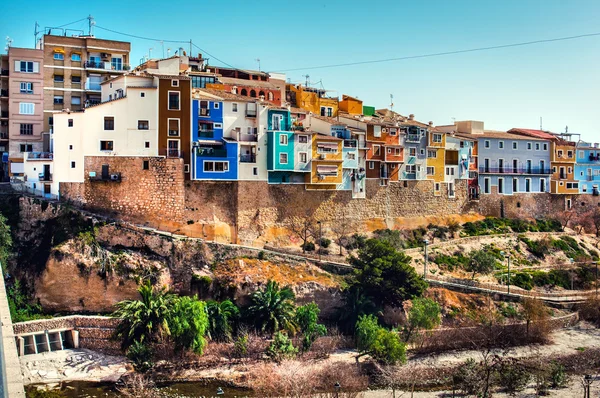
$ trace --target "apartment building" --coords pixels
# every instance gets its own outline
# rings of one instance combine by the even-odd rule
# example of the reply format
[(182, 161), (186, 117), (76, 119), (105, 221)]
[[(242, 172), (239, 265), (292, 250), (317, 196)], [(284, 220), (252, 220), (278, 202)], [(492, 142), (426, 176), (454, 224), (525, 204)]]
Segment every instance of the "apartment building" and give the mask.
[[(99, 39), (92, 36), (62, 36), (47, 34), (40, 41), (39, 46), (43, 52), (44, 98), (44, 132), (51, 132), (53, 124), (53, 115), (65, 109), (76, 111), (101, 102), (101, 83), (106, 80), (125, 73), (130, 69), (130, 42)], [(49, 145), (49, 140), (46, 145), (48, 151)]]
[(575, 177), (579, 182), (579, 193), (584, 194), (590, 194), (596, 196), (600, 195), (599, 185), (600, 185), (600, 143), (591, 143), (580, 141), (577, 145), (577, 159), (575, 169)]

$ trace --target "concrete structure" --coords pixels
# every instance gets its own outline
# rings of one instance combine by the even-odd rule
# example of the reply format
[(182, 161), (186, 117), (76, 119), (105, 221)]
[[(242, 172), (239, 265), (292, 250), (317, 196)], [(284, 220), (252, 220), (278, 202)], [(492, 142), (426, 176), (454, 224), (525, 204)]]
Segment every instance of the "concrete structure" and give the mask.
[(0, 153), (6, 153), (7, 162), (3, 162), (4, 177), (13, 177), (24, 179), (24, 164), (23, 160), (28, 152), (40, 152), (44, 150), (43, 119), (43, 73), (41, 65), (43, 64), (43, 54), (41, 50), (9, 47), (7, 56), (3, 56), (2, 74), (0, 81)]
[[(48, 34), (43, 36), (38, 47), (43, 50), (44, 98), (44, 132), (52, 132), (53, 120), (53, 114), (60, 112), (64, 109), (75, 111), (83, 109), (87, 105), (92, 105), (101, 102), (101, 83), (107, 79), (124, 73), (130, 69), (129, 62), (130, 42), (99, 39), (92, 36), (64, 36), (61, 28), (60, 35)], [(55, 29), (50, 32), (55, 34)]]

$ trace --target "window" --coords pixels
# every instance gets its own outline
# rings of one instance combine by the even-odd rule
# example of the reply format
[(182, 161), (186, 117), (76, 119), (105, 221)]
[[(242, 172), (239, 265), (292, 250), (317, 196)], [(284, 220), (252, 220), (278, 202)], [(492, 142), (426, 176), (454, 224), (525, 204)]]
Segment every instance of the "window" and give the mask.
[(54, 104), (63, 104), (64, 100), (64, 97), (62, 96), (54, 96), (53, 100)]
[(113, 141), (100, 141), (100, 150), (103, 151), (112, 151), (113, 149)]
[(488, 178), (484, 178), (484, 193), (489, 194), (490, 192), (490, 179)]
[(207, 83), (213, 83), (215, 82), (215, 78), (213, 77), (197, 76), (190, 76), (191, 78), (192, 87), (195, 88), (205, 88)]
[(229, 162), (225, 161), (204, 161), (204, 171), (207, 172), (224, 172), (228, 171), (228, 168)]
[(421, 148), (420, 151), (420, 155), (423, 155), (421, 156), (425, 155), (425, 149)]
[[(281, 134), (279, 137), (279, 141), (280, 145), (287, 145), (288, 143), (288, 136), (284, 134)], [(286, 161), (287, 163), (287, 160)]]
[(123, 62), (122, 58), (111, 58), (111, 66), (113, 70), (123, 70)]
[(535, 150), (539, 151), (540, 149), (540, 143), (536, 143), (535, 146)]
[(298, 138), (298, 142), (301, 143), (307, 143), (308, 141), (308, 136), (304, 135), (299, 135)]
[(20, 124), (20, 135), (33, 135), (33, 124)]
[(437, 158), (437, 151), (433, 150), (428, 150), (427, 153), (427, 157), (430, 158)]
[(484, 145), (485, 148), (490, 148), (490, 142), (489, 140), (485, 140)]
[(71, 161), (71, 168), (76, 168), (76, 162), (75, 161)]
[(545, 143), (543, 145), (543, 150), (546, 151), (548, 150), (548, 145), (549, 144)]
[(532, 148), (532, 144), (533, 143), (529, 142), (527, 144), (527, 150), (531, 150)]
[(258, 167), (253, 167), (253, 174), (254, 176), (258, 176)]
[(337, 154), (338, 152), (338, 147), (336, 143), (330, 144), (321, 143), (317, 143), (317, 153), (322, 154)]
[(328, 117), (332, 117), (333, 115), (333, 108), (329, 107), (327, 109), (327, 115)]
[(33, 151), (32, 144), (20, 144), (20, 152), (31, 152)]
[(20, 85), (20, 93), (31, 94), (33, 94), (33, 83), (29, 82), (21, 82)]
[(149, 160), (143, 160), (143, 170), (149, 170)]
[(54, 75), (54, 82), (57, 83), (63, 83), (64, 81), (64, 75)]
[(301, 152), (299, 153), (300, 157), (300, 163), (307, 163), (307, 153), (305, 152)]
[(69, 145), (69, 150), (73, 150), (73, 145)]
[(272, 92), (269, 91), (268, 94), (267, 99), (268, 101), (272, 101), (274, 100), (274, 96)]
[(579, 153), (578, 157), (580, 158), (584, 158), (584, 151), (579, 151)]
[(579, 187), (578, 182), (567, 182), (566, 184), (566, 188), (569, 189), (578, 189)]
[(428, 166), (426, 170), (427, 175), (431, 175), (430, 176), (435, 174), (435, 168), (433, 167)]
[(174, 79), (175, 80), (171, 80), (171, 86), (174, 87), (178, 87), (179, 85), (179, 81)]
[(562, 150), (558, 150), (557, 152), (557, 156), (560, 158), (564, 157), (563, 156), (563, 152)]
[(347, 158), (350, 160), (355, 160), (356, 158), (354, 153), (347, 153)]
[(114, 130), (114, 117), (104, 117), (104, 130)]
[(387, 148), (387, 153), (390, 154), (392, 153), (392, 148)]
[(513, 193), (518, 193), (518, 180), (517, 178), (513, 178), (512, 181), (512, 189)]
[(180, 125), (180, 120), (178, 119), (168, 119), (168, 136), (179, 136), (180, 132), (179, 123)]
[(55, 52), (53, 56), (53, 59), (56, 60), (64, 60), (64, 55), (63, 53)]
[(138, 120), (138, 130), (148, 130), (149, 128), (149, 121), (147, 120)]
[(15, 61), (15, 72), (30, 73), (39, 73), (39, 62), (25, 61)]
[(213, 126), (214, 129), (221, 129), (223, 128), (222, 123), (214, 123)]
[(140, 97), (144, 98), (145, 96), (145, 92), (141, 92), (140, 95)]
[(80, 62), (81, 60), (81, 54), (77, 53), (72, 53), (71, 56), (71, 61)]
[(19, 103), (19, 114), (26, 115), (33, 115), (34, 113), (35, 104), (33, 103)]
[(219, 109), (220, 107), (220, 103), (218, 102), (214, 102), (213, 105), (214, 109)]
[(68, 127), (73, 127), (73, 119), (68, 119)]
[(284, 153), (280, 153), (279, 158), (279, 163), (282, 164), (287, 164), (288, 162), (288, 154)]
[(504, 192), (504, 179), (502, 178), (498, 178), (498, 192), (499, 194), (503, 194)]
[(149, 141), (145, 141), (145, 148), (149, 149), (150, 147), (150, 143)]
[(436, 143), (441, 143), (442, 141), (442, 134), (433, 134), (433, 142)]
[(435, 191), (438, 192), (439, 192), (441, 188), (441, 184), (436, 182), (435, 185)]
[(569, 150), (568, 152), (567, 150), (567, 157), (569, 158), (573, 158), (573, 151)]
[(237, 112), (238, 110), (238, 104), (236, 103), (232, 103), (232, 112)]
[(381, 149), (380, 145), (373, 145), (373, 155), (375, 156), (379, 156), (381, 153)]
[(504, 149), (504, 142), (502, 141), (498, 141), (498, 148), (500, 149)]
[(401, 152), (401, 149), (399, 148), (395, 148), (395, 156), (400, 156)]
[(71, 101), (72, 105), (81, 105), (81, 97), (79, 96), (72, 96), (72, 97)]
[(390, 128), (390, 135), (392, 136), (396, 136), (397, 134), (397, 129), (393, 128)]
[(527, 178), (525, 181), (525, 192), (531, 192), (531, 179)]
[(180, 93), (178, 92), (172, 92), (171, 90), (168, 94), (168, 109), (171, 110), (180, 110)]
[(513, 150), (517, 150), (518, 148), (518, 142), (514, 141), (512, 143), (512, 148)]
[(455, 174), (455, 169), (452, 167), (446, 167), (446, 175), (449, 176), (454, 176)]
[(375, 163), (371, 161), (369, 163), (369, 169), (374, 169), (374, 167)]
[(572, 200), (570, 199), (566, 199), (566, 209), (568, 210), (572, 208)]
[(184, 164), (184, 173), (189, 173), (190, 171), (190, 165), (188, 164)]
[(567, 173), (570, 174), (572, 173), (572, 167), (568, 167), (567, 169)]
[(414, 147), (409, 147), (409, 156), (416, 156), (416, 148)]

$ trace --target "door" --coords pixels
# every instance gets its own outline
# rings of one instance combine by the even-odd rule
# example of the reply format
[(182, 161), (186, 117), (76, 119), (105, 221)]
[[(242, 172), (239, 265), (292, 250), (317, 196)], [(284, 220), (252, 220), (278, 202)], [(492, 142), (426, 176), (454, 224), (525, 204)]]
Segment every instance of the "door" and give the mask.
[(281, 130), (282, 120), (283, 122), (283, 116), (281, 115), (273, 115), (272, 118), (273, 130)]
[(527, 173), (531, 174), (532, 170), (532, 162), (531, 160), (527, 160), (527, 164), (526, 162), (527, 168)]
[(168, 151), (167, 156), (170, 157), (179, 157), (180, 153), (179, 148), (179, 140), (168, 140)]
[(51, 181), (50, 165), (44, 165), (44, 177), (43, 175), (44, 181)]
[(485, 172), (489, 172), (489, 159), (485, 158), (487, 159), (484, 159), (484, 170)]
[(518, 173), (518, 161), (517, 159), (513, 159), (513, 173)]
[(51, 185), (49, 184), (44, 184), (44, 194), (47, 195), (51, 193)]
[(499, 169), (498, 172), (500, 173), (504, 173), (504, 159), (499, 159), (498, 162)]
[(544, 169), (545, 171), (545, 164), (544, 160), (540, 160), (540, 173), (544, 174), (545, 173)]
[(109, 165), (102, 165), (102, 179), (104, 180), (108, 180), (110, 176), (109, 175)]
[(545, 179), (541, 179), (540, 182), (540, 192), (546, 192), (546, 181)]

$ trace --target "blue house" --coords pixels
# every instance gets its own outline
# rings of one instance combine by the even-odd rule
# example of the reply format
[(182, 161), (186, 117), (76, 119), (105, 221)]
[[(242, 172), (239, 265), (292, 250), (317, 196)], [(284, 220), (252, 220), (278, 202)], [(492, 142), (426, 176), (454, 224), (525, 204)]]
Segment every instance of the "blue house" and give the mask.
[(550, 152), (550, 141), (542, 139), (503, 132), (486, 132), (476, 135), (478, 142), (479, 174), (479, 186), (481, 195), (493, 194), (511, 195), (517, 193), (537, 193), (549, 191), (549, 182), (551, 173)]
[(584, 142), (580, 142), (577, 147), (576, 154), (575, 177), (579, 182), (579, 192), (582, 194), (591, 194), (596, 196), (600, 195), (599, 189), (600, 181), (600, 146), (597, 144), (593, 144)]
[(300, 131), (292, 131), (291, 126), (291, 119), (289, 110), (278, 108), (269, 108), (268, 113), (267, 148), (267, 160), (268, 182), (272, 184), (305, 184), (307, 173), (310, 173), (311, 153), (311, 134)]
[(192, 108), (192, 141), (192, 179), (199, 180), (238, 180), (238, 143), (234, 140), (223, 136), (223, 102), (216, 99), (193, 99)]

